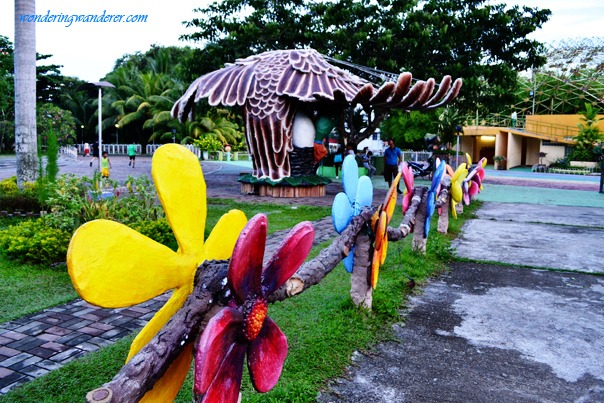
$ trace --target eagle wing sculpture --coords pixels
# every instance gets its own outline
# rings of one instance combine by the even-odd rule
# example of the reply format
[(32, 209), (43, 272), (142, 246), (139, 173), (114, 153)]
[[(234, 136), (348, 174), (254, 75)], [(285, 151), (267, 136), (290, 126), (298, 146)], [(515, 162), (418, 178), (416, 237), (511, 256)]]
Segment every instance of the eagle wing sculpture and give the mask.
[(237, 60), (221, 69), (202, 76), (192, 83), (185, 93), (173, 106), (172, 116), (182, 121), (192, 115), (194, 104), (202, 98), (208, 98), (209, 105), (243, 106), (244, 112), (246, 139), (253, 160), (254, 176), (277, 181), (290, 175), (289, 152), (293, 151), (292, 138), (292, 127), (295, 116), (301, 103), (328, 102), (341, 105), (356, 104), (388, 109), (423, 110), (432, 109), (448, 103), (457, 96), (461, 87), (461, 80), (457, 79), (453, 84), (450, 76), (445, 76), (437, 92), (433, 94), (435, 83), (433, 79), (412, 84), (411, 73), (402, 73), (396, 83), (388, 82), (377, 88), (371, 83), (330, 64), (314, 49), (271, 51)]

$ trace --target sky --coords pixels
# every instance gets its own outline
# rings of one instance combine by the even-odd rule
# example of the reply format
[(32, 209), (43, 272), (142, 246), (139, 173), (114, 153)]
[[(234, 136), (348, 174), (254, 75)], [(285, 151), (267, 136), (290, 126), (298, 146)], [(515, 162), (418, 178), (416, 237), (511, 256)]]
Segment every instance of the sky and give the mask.
[[(200, 46), (191, 42), (178, 41), (178, 37), (183, 34), (195, 32), (182, 26), (182, 21), (189, 21), (197, 16), (192, 10), (210, 4), (212, 0), (103, 0), (99, 1), (85, 0), (36, 0), (36, 14), (65, 15), (81, 14), (110, 15), (123, 15), (122, 21), (98, 23), (88, 22), (73, 22), (69, 27), (67, 22), (36, 22), (37, 51), (41, 54), (52, 54), (52, 58), (44, 60), (43, 64), (62, 64), (61, 73), (68, 76), (74, 76), (86, 81), (98, 81), (113, 69), (115, 61), (125, 54), (148, 50), (152, 44), (167, 46)], [(552, 12), (550, 19), (544, 26), (530, 37), (546, 43), (571, 38), (604, 36), (604, 0), (488, 0), (492, 3), (520, 4), (532, 7), (549, 8)], [(8, 37), (14, 43), (14, 0), (2, 0), (0, 6), (0, 34)], [(129, 16), (146, 16), (146, 22), (125, 22)]]

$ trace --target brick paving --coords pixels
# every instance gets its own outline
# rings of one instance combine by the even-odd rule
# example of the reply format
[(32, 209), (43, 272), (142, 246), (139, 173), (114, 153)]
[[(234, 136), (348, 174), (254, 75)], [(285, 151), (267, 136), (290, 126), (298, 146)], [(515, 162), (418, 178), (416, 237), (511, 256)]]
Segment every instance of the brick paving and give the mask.
[[(163, 305), (171, 294), (167, 293), (136, 306), (119, 309), (104, 309), (91, 305), (80, 299), (8, 322), (0, 324), (0, 395), (5, 394), (12, 389), (62, 366), (67, 363), (110, 344), (143, 327)], [(337, 236), (331, 223), (331, 218), (327, 217), (313, 223), (315, 227), (315, 245)], [(288, 230), (274, 232), (267, 239), (265, 261), (272, 255)]]

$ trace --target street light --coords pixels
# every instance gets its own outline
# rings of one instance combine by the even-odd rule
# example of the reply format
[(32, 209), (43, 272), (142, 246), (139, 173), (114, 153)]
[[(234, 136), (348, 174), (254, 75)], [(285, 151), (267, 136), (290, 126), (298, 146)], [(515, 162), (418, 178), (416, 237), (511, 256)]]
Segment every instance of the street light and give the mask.
[(119, 144), (119, 129), (120, 125), (119, 124), (115, 124), (116, 130), (116, 145)]
[(98, 151), (99, 149), (98, 168), (101, 172), (101, 156), (103, 152), (102, 149), (102, 88), (115, 88), (114, 84), (104, 81), (96, 82), (86, 83), (79, 86), (77, 90), (89, 90), (98, 89)]
[(600, 187), (600, 193), (604, 193), (604, 142), (603, 140), (600, 144), (600, 161), (601, 163), (600, 168), (601, 172)]
[(84, 143), (83, 134), (84, 125), (79, 126), (81, 127), (81, 144), (83, 144)]

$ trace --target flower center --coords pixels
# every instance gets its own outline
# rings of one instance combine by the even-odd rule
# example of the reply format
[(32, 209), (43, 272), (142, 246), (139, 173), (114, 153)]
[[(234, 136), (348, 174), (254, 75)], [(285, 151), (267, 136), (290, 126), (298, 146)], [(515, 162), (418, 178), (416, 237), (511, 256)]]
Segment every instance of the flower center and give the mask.
[(245, 318), (244, 327), (244, 335), (248, 341), (252, 341), (256, 339), (262, 327), (264, 321), (267, 315), (267, 311), (268, 305), (266, 300), (262, 298), (254, 299), (245, 302), (244, 309)]

